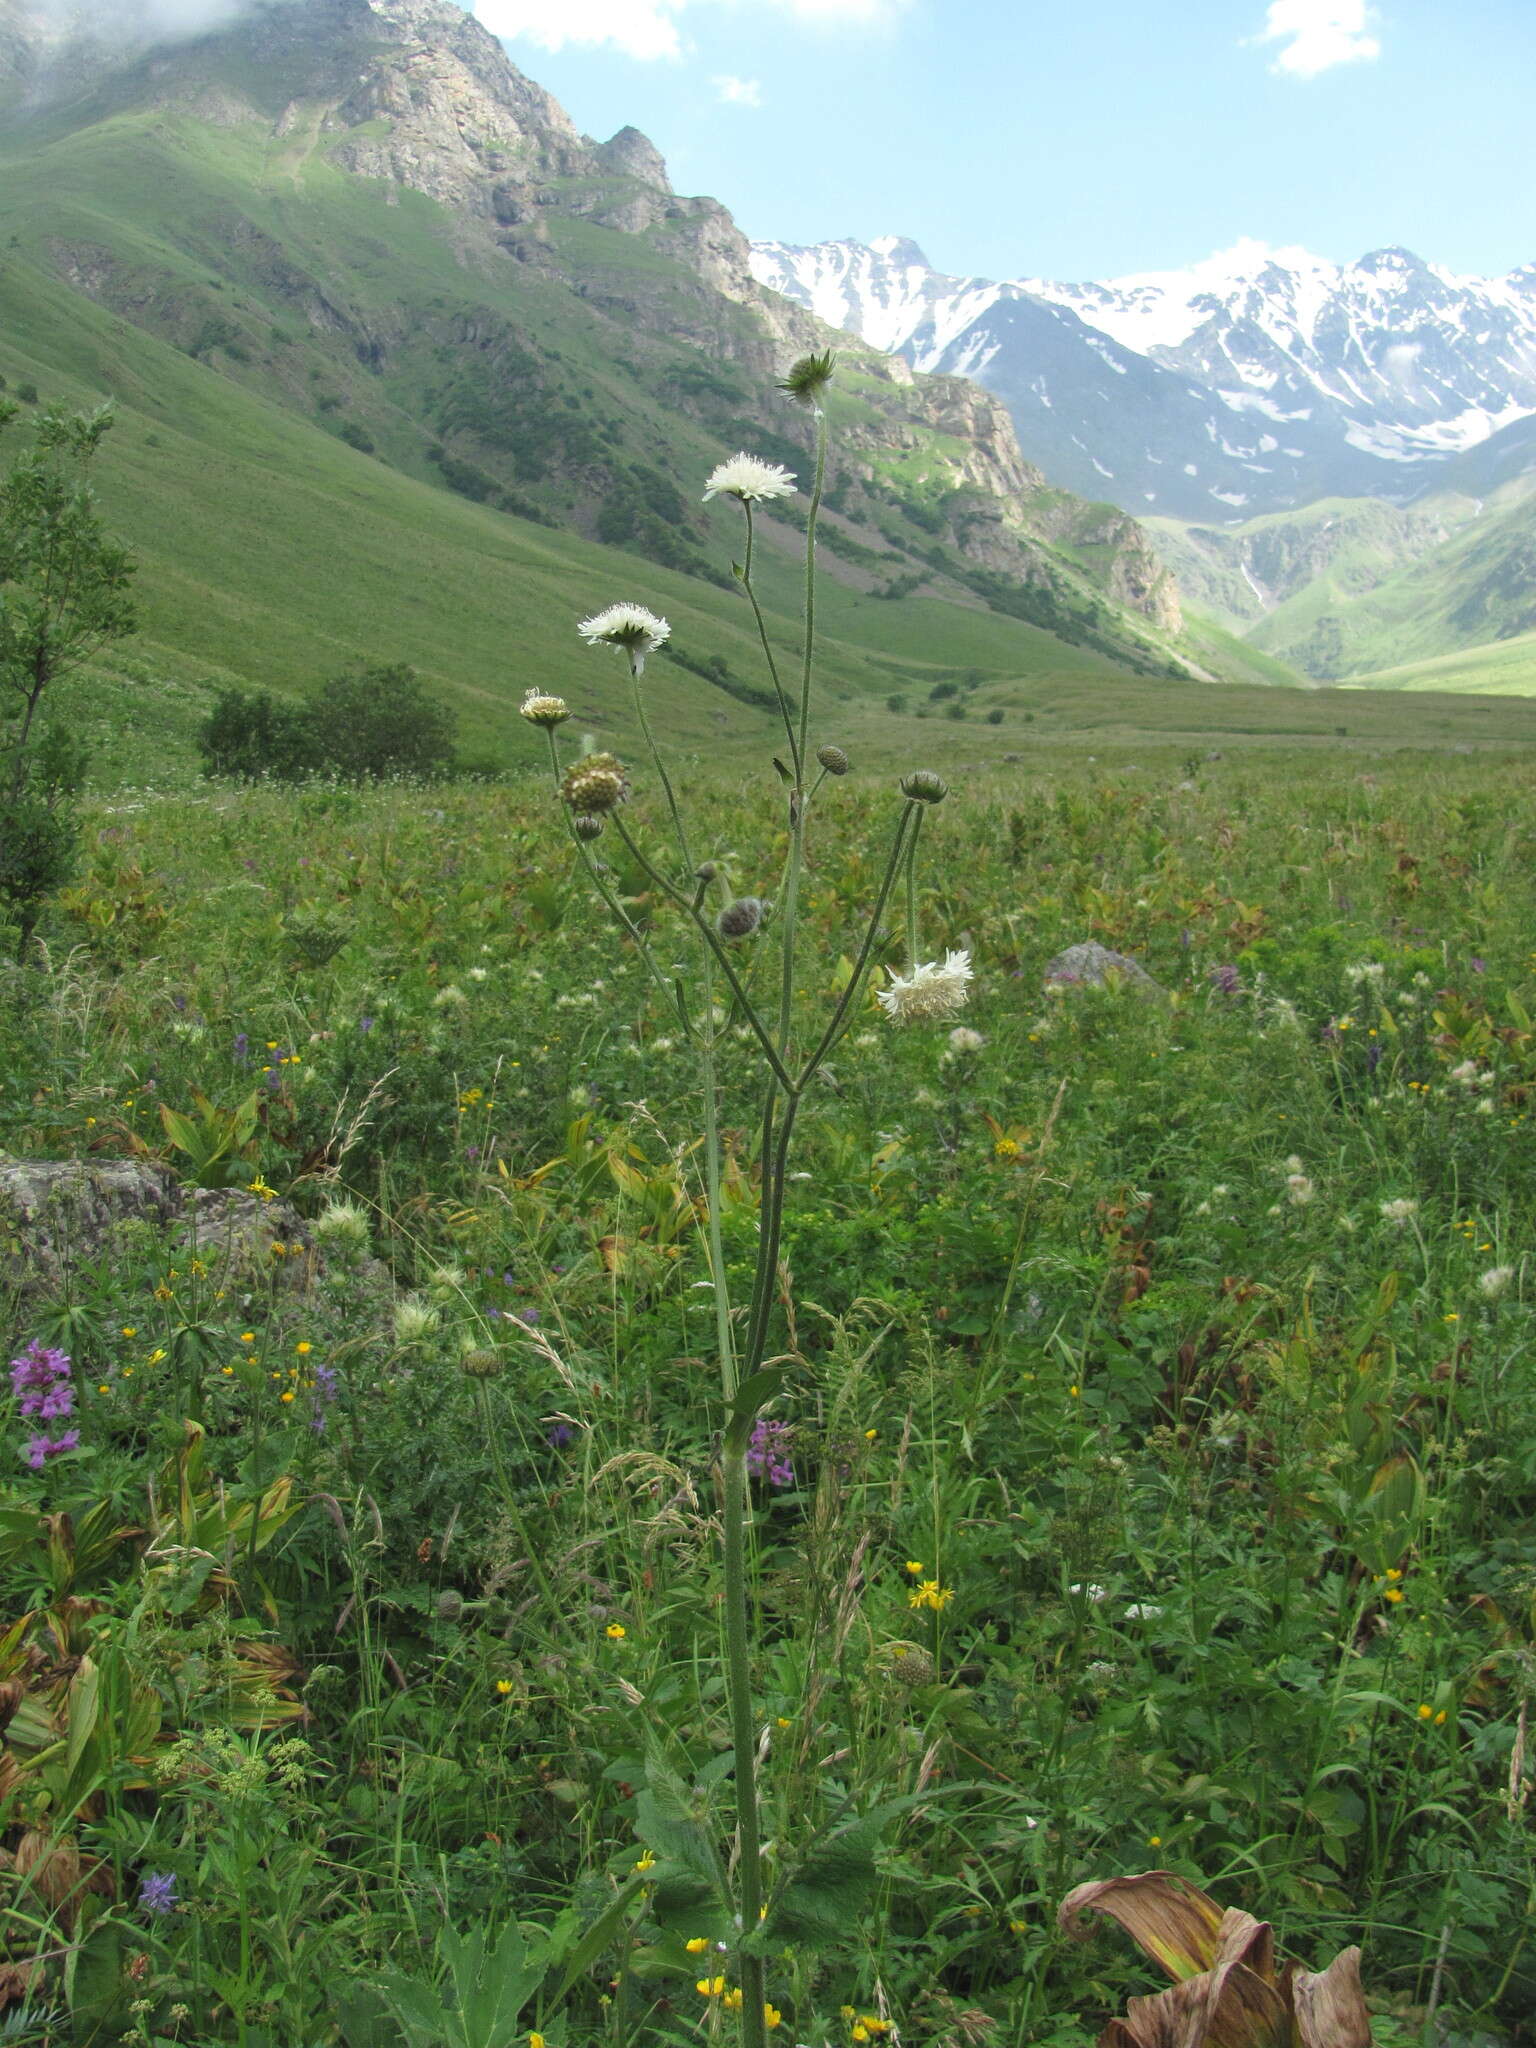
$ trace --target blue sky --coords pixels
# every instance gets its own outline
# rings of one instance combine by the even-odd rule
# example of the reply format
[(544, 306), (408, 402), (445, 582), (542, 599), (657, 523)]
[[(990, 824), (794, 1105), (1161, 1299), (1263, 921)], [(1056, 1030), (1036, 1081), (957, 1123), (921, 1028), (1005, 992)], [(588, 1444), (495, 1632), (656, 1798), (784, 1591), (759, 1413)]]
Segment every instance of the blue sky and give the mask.
[(750, 235), (799, 242), (906, 233), (945, 271), (1083, 279), (1182, 266), (1246, 236), (1342, 260), (1394, 243), (1463, 272), (1498, 273), (1536, 260), (1536, 155), (1530, 97), (1536, 74), (1536, 7), (1528, 0), (1091, 0), (593, 0), (471, 0), (520, 67), (555, 93), (582, 129), (601, 138), (632, 122), (666, 155), (677, 190), (718, 196)]

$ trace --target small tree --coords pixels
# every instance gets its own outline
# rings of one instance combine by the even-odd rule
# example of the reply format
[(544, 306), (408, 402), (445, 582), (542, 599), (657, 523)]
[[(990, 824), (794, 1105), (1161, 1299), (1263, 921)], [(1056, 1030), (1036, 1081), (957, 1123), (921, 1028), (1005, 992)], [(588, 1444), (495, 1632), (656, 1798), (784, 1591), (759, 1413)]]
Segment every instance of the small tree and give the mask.
[[(78, 415), (54, 404), (33, 423), (31, 444), (0, 477), (0, 708), (15, 725), (0, 744), (0, 898), (19, 923), (24, 951), (46, 898), (72, 871), (77, 834), (70, 804), (83, 782), (84, 753), (66, 734), (39, 727), (38, 716), (53, 685), (105, 644), (136, 629), (127, 589), (134, 567), (128, 552), (104, 533), (88, 472), (113, 419), (109, 407)], [(15, 417), (17, 407), (0, 400), (0, 428)]]
[(303, 717), (314, 769), (349, 780), (362, 781), (397, 776), (434, 781), (453, 772), (455, 757), (455, 719), (452, 711), (428, 697), (412, 668), (400, 664), (360, 667), (325, 682)]
[(306, 713), (298, 706), (278, 701), (268, 692), (230, 688), (218, 691), (212, 708), (199, 730), (197, 740), (205, 775), (247, 781), (270, 779), (287, 782), (299, 780), (312, 770)]

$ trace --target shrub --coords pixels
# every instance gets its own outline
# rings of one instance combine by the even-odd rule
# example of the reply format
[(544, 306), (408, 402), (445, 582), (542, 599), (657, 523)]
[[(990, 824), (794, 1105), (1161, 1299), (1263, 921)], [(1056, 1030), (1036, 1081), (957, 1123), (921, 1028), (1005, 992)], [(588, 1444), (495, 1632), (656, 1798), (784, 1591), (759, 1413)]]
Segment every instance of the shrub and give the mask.
[(455, 764), (455, 717), (447, 707), (431, 699), (408, 664), (360, 666), (325, 683), (302, 719), (313, 769), (358, 782), (394, 776), (433, 781), (451, 773)]
[(205, 775), (245, 781), (301, 779), (310, 767), (305, 715), (299, 707), (278, 701), (267, 692), (229, 688), (218, 692), (213, 708), (196, 736)]

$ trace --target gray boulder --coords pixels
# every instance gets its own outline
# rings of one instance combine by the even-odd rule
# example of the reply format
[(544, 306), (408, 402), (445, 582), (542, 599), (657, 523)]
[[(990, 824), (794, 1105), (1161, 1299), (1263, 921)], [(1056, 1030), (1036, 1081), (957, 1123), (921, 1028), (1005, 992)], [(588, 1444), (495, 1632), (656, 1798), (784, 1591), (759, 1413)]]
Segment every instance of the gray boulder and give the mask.
[(1111, 977), (1144, 993), (1165, 994), (1161, 985), (1134, 959), (1090, 940), (1070, 947), (1054, 957), (1047, 965), (1044, 978), (1047, 989), (1081, 986), (1103, 986)]

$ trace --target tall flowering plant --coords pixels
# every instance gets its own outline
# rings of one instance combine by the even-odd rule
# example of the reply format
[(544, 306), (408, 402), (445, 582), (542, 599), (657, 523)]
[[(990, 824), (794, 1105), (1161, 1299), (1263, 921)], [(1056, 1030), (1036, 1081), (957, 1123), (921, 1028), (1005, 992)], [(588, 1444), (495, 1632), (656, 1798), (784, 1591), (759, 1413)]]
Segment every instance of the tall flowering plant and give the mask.
[[(764, 1413), (783, 1391), (784, 1368), (769, 1360), (785, 1194), (797, 1118), (809, 1085), (855, 1020), (893, 894), (905, 895), (905, 972), (888, 971), (877, 1000), (893, 1025), (943, 1021), (964, 1005), (971, 976), (969, 954), (950, 950), (941, 962), (920, 959), (915, 864), (924, 816), (948, 794), (938, 775), (920, 770), (900, 782), (902, 801), (879, 886), (865, 909), (852, 972), (828, 1015), (809, 1021), (795, 1008), (807, 823), (827, 783), (848, 774), (849, 759), (837, 745), (813, 745), (817, 528), (826, 470), (827, 422), (822, 400), (835, 368), (830, 352), (798, 361), (779, 388), (814, 416), (815, 465), (806, 523), (803, 626), (798, 673), (786, 676), (769, 638), (753, 577), (756, 508), (795, 494), (793, 475), (745, 452), (719, 465), (708, 477), (704, 497), (734, 499), (744, 521), (743, 559), (734, 572), (752, 612), (783, 728), (784, 752), (774, 759), (787, 810), (787, 854), (774, 901), (734, 894), (684, 814), (649, 721), (642, 681), (646, 659), (669, 639), (668, 622), (636, 602), (615, 603), (579, 624), (590, 646), (617, 649), (628, 663), (636, 720), (668, 821), (665, 846), (650, 845), (625, 817), (632, 784), (627, 766), (606, 751), (563, 758), (557, 733), (571, 715), (562, 699), (532, 690), (521, 706), (522, 717), (546, 732), (555, 786), (571, 835), (595, 891), (642, 958), (671, 1017), (697, 1059), (704, 1106), (707, 1231), (718, 1353), (725, 1639), (736, 1823), (732, 1856), (712, 1848), (695, 1869), (719, 1891), (732, 1938), (699, 1989), (738, 2015), (743, 2048), (760, 2048), (782, 2019), (768, 1996), (763, 1955), (793, 1923), (793, 1876), (765, 1885), (759, 1774), (764, 1743), (753, 1693), (750, 1477), (783, 1467), (779, 1424)], [(747, 1028), (756, 1054), (761, 1206), (755, 1265), (744, 1303), (731, 1299), (722, 1236), (721, 1019), (735, 1014)], [(695, 936), (692, 980), (662, 969), (648, 939), (622, 904), (600, 850), (611, 834)], [(754, 946), (772, 949), (766, 1003), (753, 994), (747, 954)]]

